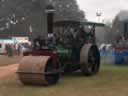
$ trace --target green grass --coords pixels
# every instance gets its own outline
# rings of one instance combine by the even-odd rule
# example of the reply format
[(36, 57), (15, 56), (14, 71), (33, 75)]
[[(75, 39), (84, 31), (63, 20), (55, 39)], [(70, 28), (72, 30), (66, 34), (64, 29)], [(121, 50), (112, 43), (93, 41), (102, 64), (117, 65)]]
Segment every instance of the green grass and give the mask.
[(2, 55), (0, 55), (0, 66), (3, 66), (11, 64), (15, 64), (20, 61), (22, 57), (10, 57)]
[(100, 73), (98, 75), (91, 77), (85, 77), (80, 74), (74, 74), (62, 77), (59, 83), (53, 86), (45, 87), (29, 86), (25, 86), (20, 83), (16, 76), (14, 76), (10, 77), (5, 80), (0, 80), (0, 96), (127, 96), (128, 94), (128, 66), (121, 66), (107, 65), (103, 65), (102, 64)]

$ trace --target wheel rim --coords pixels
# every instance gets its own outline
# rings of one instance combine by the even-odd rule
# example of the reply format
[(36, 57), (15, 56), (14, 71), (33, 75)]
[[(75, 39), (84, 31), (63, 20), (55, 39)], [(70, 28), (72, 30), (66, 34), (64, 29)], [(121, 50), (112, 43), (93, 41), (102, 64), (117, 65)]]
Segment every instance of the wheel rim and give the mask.
[(91, 51), (90, 49), (88, 57), (88, 65), (87, 63), (88, 70), (91, 74), (92, 73), (95, 60), (95, 58), (93, 54), (94, 54), (92, 49)]
[(100, 58), (98, 49), (96, 48), (98, 47), (93, 46), (95, 47), (91, 47), (88, 54), (88, 68), (89, 72), (93, 73), (97, 73), (99, 69), (99, 58)]
[(55, 84), (59, 79), (60, 73), (59, 72), (55, 73), (51, 73), (53, 72), (54, 72), (54, 71), (59, 69), (59, 64), (56, 65), (58, 66), (54, 66), (52, 62), (52, 59), (50, 59), (47, 64), (45, 72), (47, 73), (47, 72), (51, 74), (46, 74), (45, 77), (46, 77), (46, 81), (51, 85), (51, 84)]
[(96, 74), (99, 70), (100, 62), (100, 54), (97, 46), (95, 45), (89, 44), (85, 44), (82, 48), (80, 53), (80, 57), (81, 71), (82, 71), (84, 75), (89, 76)]

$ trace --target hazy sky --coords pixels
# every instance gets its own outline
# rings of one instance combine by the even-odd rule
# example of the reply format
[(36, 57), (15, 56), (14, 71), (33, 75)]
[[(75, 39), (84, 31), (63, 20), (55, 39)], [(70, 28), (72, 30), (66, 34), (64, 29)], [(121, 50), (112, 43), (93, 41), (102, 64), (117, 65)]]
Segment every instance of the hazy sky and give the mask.
[(96, 12), (102, 12), (102, 15), (100, 21), (104, 19), (113, 19), (114, 16), (119, 12), (121, 11), (119, 10), (124, 10), (122, 9), (128, 10), (128, 0), (77, 0), (79, 5), (80, 5), (80, 10), (81, 8), (84, 12), (85, 10), (86, 18), (90, 21), (98, 21), (98, 17), (96, 16)]

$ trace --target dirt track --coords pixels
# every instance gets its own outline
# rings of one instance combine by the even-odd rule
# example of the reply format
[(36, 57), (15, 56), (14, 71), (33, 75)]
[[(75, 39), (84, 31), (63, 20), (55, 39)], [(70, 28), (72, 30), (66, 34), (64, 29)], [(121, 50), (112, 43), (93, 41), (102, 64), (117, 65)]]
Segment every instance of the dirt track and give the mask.
[(3, 66), (5, 67), (0, 67), (0, 79), (13, 75), (16, 71), (18, 67), (18, 64), (12, 64), (14, 65)]

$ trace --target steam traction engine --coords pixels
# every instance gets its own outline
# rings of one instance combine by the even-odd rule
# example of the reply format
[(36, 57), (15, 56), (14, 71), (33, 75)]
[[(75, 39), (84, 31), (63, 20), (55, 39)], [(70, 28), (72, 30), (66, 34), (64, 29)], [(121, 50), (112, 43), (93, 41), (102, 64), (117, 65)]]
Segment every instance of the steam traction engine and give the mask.
[(60, 77), (61, 72), (62, 73), (66, 73), (73, 72), (79, 70), (85, 75), (88, 76), (94, 75), (98, 73), (100, 65), (100, 54), (95, 41), (95, 26), (104, 26), (104, 24), (99, 23), (87, 22), (83, 22), (67, 20), (59, 21), (53, 23), (53, 11), (54, 11), (52, 6), (48, 6), (47, 14), (48, 30), (48, 35), (46, 39), (42, 41), (39, 37), (38, 39), (40, 46), (35, 46), (35, 48), (30, 52), (25, 52), (23, 58), (20, 63), (19, 67), (17, 71), (19, 79), (23, 84), (27, 84), (44, 85), (49, 85), (56, 84)]

